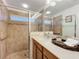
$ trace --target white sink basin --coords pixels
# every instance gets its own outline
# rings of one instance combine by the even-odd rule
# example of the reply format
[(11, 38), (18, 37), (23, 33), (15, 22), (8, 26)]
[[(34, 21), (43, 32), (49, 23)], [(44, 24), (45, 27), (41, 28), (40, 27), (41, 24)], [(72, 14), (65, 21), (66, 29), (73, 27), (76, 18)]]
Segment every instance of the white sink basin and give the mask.
[(69, 38), (63, 43), (69, 46), (72, 46), (73, 47), (77, 45), (78, 43), (79, 45), (79, 41), (78, 41), (74, 39)]

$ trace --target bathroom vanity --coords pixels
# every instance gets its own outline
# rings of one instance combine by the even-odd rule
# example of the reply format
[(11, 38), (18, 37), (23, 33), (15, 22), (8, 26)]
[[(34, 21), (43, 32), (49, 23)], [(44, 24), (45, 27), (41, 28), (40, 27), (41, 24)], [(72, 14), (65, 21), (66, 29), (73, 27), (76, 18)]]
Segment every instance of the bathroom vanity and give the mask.
[(32, 40), (32, 46), (33, 44), (32, 48), (33, 50), (32, 51), (33, 59), (79, 59), (79, 51), (75, 51), (62, 48), (63, 47), (58, 46), (53, 43), (52, 42), (51, 38), (47, 38), (43, 35), (42, 34), (40, 35), (36, 35), (38, 34), (31, 36)]
[(58, 59), (55, 55), (50, 52), (44, 47), (36, 41), (33, 39), (33, 59)]

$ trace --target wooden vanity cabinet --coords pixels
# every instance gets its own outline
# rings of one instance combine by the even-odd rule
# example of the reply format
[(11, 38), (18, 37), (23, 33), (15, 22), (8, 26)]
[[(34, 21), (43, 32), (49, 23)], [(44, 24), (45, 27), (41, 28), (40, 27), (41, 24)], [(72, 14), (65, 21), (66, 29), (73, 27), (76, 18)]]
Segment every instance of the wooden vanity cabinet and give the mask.
[(45, 48), (37, 42), (34, 40), (33, 41), (33, 59), (58, 59), (56, 56), (51, 53)]
[(33, 41), (33, 59), (42, 59), (43, 57), (42, 46), (34, 40)]
[(33, 40), (33, 59), (36, 59), (37, 58), (36, 55), (37, 54), (36, 50), (36, 46)]
[(42, 59), (59, 59), (57, 57), (50, 52), (45, 48), (44, 47), (43, 52), (44, 58)]

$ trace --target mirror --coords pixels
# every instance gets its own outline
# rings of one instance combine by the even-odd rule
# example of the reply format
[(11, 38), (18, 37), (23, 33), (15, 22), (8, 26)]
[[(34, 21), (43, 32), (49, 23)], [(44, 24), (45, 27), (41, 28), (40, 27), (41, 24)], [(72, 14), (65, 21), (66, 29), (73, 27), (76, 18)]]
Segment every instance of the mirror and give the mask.
[[(42, 19), (43, 25), (42, 25), (45, 32), (45, 27), (46, 27), (48, 26), (44, 24), (46, 23), (44, 22), (49, 22), (46, 20), (47, 18), (44, 17), (44, 16), (51, 17), (49, 18), (47, 19), (52, 19), (51, 20), (51, 23), (50, 24), (52, 25), (47, 27), (50, 27), (54, 34), (65, 36), (74, 37), (78, 37), (79, 35), (78, 27), (79, 28), (77, 21), (78, 22), (77, 18), (78, 14), (77, 16), (76, 13), (77, 12), (79, 12), (74, 9), (76, 8), (78, 11), (79, 9), (77, 8), (79, 5), (77, 6), (73, 6), (72, 8), (65, 10), (62, 11), (58, 13), (54, 14), (52, 13), (54, 13), (53, 10), (49, 12), (52, 12), (50, 14), (46, 14), (47, 11), (50, 10), (50, 7), (46, 8), (43, 13), (45, 14), (43, 14), (43, 21)], [(49, 28), (48, 31), (50, 31)], [(74, 11), (75, 11), (76, 11), (75, 13)]]

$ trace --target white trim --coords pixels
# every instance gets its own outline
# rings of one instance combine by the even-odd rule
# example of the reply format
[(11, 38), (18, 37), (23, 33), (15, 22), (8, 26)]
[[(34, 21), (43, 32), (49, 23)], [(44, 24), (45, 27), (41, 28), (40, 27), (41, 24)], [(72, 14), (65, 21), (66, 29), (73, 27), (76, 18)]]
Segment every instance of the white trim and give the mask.
[(27, 12), (25, 11), (29, 12), (34, 13), (34, 14), (38, 12), (36, 12), (28, 10), (20, 10), (11, 5), (6, 2), (6, 0), (2, 0), (2, 1), (4, 4), (8, 9), (9, 10), (13, 10), (25, 13)]
[(9, 11), (10, 10), (16, 11), (24, 13), (28, 13), (28, 10), (27, 12), (22, 10), (17, 9), (9, 7), (7, 7)]
[(29, 12), (33, 13), (37, 13), (38, 12), (34, 12), (26, 9), (27, 10), (21, 10), (11, 5), (7, 5), (9, 6), (5, 6), (9, 9), (7, 10), (13, 10), (26, 13), (26, 11)]
[(7, 2), (4, 0), (1, 1), (3, 2), (5, 6), (8, 6)]

